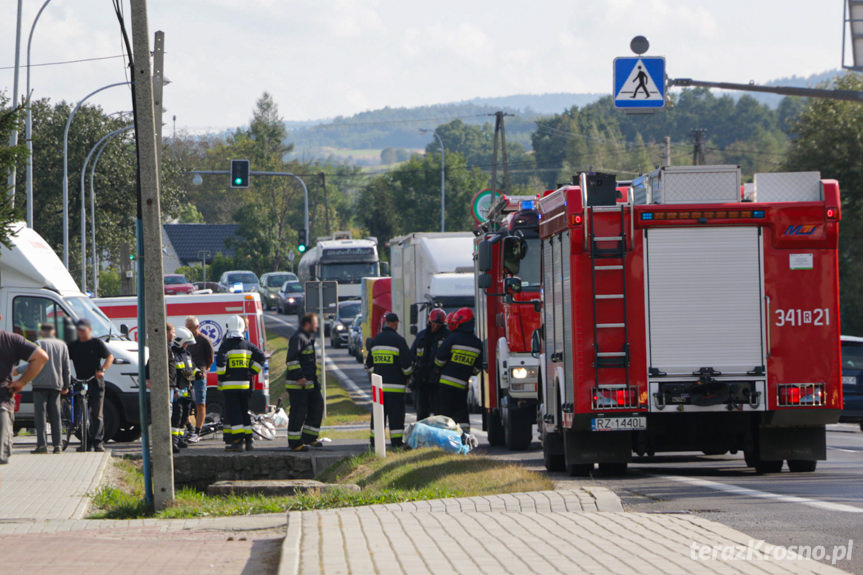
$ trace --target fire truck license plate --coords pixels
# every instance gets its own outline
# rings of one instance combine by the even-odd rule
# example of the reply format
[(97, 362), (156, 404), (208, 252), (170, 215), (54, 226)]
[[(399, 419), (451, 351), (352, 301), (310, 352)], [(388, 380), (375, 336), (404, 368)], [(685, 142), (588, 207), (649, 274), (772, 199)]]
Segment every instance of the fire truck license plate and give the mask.
[(617, 431), (642, 430), (646, 429), (646, 417), (614, 417), (610, 418), (596, 418), (592, 419), (592, 431)]

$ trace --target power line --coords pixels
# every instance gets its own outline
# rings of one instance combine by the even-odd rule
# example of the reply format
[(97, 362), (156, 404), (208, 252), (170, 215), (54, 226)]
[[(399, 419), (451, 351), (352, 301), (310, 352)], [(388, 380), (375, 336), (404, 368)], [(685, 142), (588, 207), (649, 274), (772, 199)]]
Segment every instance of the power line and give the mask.
[[(80, 59), (60, 61), (50, 62), (35, 64), (31, 64), (30, 67), (40, 67), (61, 65), (86, 62), (108, 60), (110, 59), (125, 58), (125, 55), (121, 54), (119, 55), (101, 57), (96, 57)], [(14, 69), (14, 66), (8, 66), (4, 67), (0, 67), (0, 70), (10, 70)], [(22, 66), (22, 68), (26, 68), (26, 66)]]

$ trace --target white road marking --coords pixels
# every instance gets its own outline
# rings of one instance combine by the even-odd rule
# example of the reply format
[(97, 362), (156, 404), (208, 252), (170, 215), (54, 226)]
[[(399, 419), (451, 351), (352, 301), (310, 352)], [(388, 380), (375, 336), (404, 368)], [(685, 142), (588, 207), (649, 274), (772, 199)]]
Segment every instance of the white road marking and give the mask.
[[(363, 402), (372, 403), (372, 395), (355, 384), (335, 363), (329, 356), (326, 359), (327, 369), (333, 373), (339, 380), (343, 387), (345, 387), (351, 395)], [(266, 315), (266, 317), (296, 330), (296, 326), (278, 317)], [(317, 355), (320, 357), (320, 353)]]
[(863, 449), (848, 449), (828, 446), (827, 449), (837, 451), (848, 453), (859, 453), (863, 452)]
[(737, 495), (770, 500), (785, 503), (796, 503), (824, 510), (854, 513), (863, 513), (863, 508), (843, 504), (803, 497), (780, 494), (756, 490), (729, 484), (691, 477), (673, 476), (664, 476), (664, 478), (694, 486), (702, 487)]

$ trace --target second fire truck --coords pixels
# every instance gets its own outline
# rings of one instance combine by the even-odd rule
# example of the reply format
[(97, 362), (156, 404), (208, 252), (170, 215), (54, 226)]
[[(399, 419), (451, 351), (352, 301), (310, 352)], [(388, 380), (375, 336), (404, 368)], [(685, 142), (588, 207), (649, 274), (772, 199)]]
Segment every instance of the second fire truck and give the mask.
[[(578, 184), (547, 193), (539, 202), (543, 309), (542, 328), (534, 332), (533, 351), (542, 358), (540, 423), (546, 467), (579, 475), (590, 474), (597, 463), (602, 473), (621, 474), (634, 455), (650, 455), (664, 451), (743, 452), (746, 463), (760, 473), (780, 472), (785, 461), (792, 472), (815, 471), (817, 461), (826, 458), (825, 425), (837, 421), (842, 405), (837, 247), (840, 206), (838, 183), (814, 173), (757, 174), (753, 185), (742, 187), (737, 166), (666, 167), (633, 182), (626, 203), (619, 203), (614, 175), (582, 174)], [(510, 278), (502, 288), (514, 295), (521, 291), (517, 278)]]

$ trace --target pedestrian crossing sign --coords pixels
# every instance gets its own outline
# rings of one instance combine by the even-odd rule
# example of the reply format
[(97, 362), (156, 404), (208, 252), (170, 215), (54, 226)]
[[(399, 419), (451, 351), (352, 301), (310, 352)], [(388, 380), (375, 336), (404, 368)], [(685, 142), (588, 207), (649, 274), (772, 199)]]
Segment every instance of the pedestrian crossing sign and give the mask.
[(625, 109), (648, 109), (663, 108), (665, 101), (665, 59), (661, 57), (619, 57), (614, 60), (614, 99), (615, 107)]

